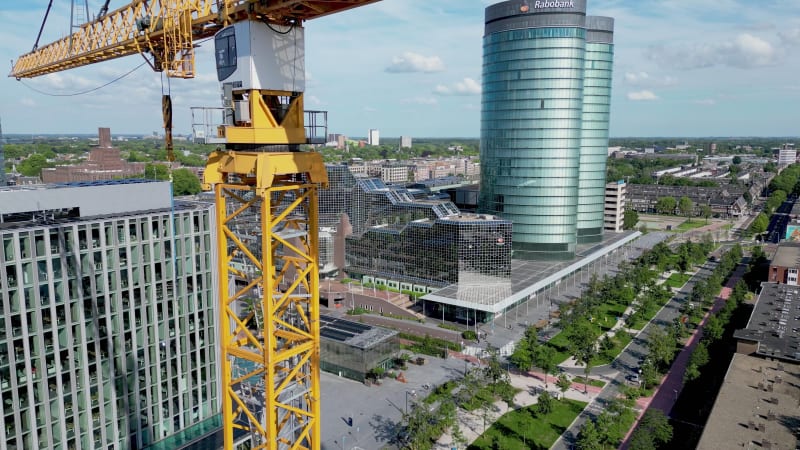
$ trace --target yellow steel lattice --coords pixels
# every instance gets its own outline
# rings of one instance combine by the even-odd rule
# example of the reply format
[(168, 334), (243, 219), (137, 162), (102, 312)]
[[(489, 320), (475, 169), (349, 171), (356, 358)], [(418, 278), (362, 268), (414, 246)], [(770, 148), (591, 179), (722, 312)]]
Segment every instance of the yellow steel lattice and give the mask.
[[(257, 170), (251, 173), (247, 168), (240, 184), (216, 183), (217, 217), (219, 235), (221, 311), (220, 317), (223, 394), (223, 422), (232, 425), (225, 430), (225, 449), (233, 448), (233, 428), (245, 430), (252, 436), (253, 448), (274, 449), (318, 449), (320, 445), (319, 328), (319, 300), (317, 210), (317, 187), (328, 180), (317, 175), (325, 171), (320, 156), (314, 153), (239, 153), (230, 157), (230, 161), (249, 161)], [(264, 402), (250, 396), (254, 392), (264, 396)], [(231, 166), (222, 164), (219, 170), (231, 170)]]

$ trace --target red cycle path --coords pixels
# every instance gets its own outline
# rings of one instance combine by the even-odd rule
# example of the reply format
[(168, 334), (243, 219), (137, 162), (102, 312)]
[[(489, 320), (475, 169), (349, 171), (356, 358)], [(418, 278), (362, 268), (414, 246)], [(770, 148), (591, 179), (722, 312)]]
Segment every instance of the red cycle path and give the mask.
[(652, 397), (641, 398), (636, 402), (642, 409), (637, 419), (626, 435), (620, 448), (622, 450), (627, 450), (633, 430), (635, 429), (646, 410), (652, 408), (663, 411), (665, 415), (669, 414), (683, 387), (683, 378), (690, 356), (702, 337), (703, 329), (709, 317), (719, 311), (728, 299), (735, 285), (741, 278), (747, 267), (740, 265), (732, 275), (717, 297), (712, 308), (703, 318), (698, 327), (673, 363), (670, 369), (663, 379)]

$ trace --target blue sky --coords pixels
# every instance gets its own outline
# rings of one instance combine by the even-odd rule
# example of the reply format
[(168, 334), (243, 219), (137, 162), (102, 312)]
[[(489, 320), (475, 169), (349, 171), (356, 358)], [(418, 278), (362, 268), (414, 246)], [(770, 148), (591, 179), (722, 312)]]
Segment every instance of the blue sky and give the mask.
[[(588, 0), (589, 14), (613, 16), (617, 21), (611, 127), (611, 136), (800, 136), (797, 104), (800, 99), (800, 0)], [(379, 128), (382, 136), (477, 137), (480, 133), (480, 86), (484, 8), (496, 0), (384, 0), (375, 4), (306, 23), (307, 109), (329, 110), (329, 132), (365, 137), (369, 128)], [(91, 94), (72, 97), (43, 96), (10, 77), (0, 80), (0, 115), (5, 133), (94, 133), (99, 126), (111, 127), (114, 134), (153, 132), (161, 128), (161, 77), (145, 66), (119, 82)], [(0, 60), (11, 61), (32, 48), (48, 0), (14, 0), (0, 4)], [(197, 54), (199, 76), (192, 80), (172, 80), (176, 133), (190, 132), (189, 106), (218, 106), (219, 92), (213, 67), (212, 48), (209, 41)], [(99, 86), (140, 65), (143, 59), (135, 56), (29, 80), (24, 83), (43, 92), (68, 94)], [(68, 33), (70, 1), (56, 0), (42, 39), (42, 45)], [(90, 11), (96, 12), (103, 1), (89, 1)], [(111, 2), (112, 9), (123, 3)]]

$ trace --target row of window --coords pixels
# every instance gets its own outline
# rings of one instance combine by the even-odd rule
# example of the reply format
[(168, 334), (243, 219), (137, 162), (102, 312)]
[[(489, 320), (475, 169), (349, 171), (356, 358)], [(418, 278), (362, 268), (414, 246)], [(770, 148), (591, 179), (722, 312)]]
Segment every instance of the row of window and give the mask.
[[(583, 130), (579, 127), (575, 129), (493, 129), (482, 127), (482, 132), (488, 141), (492, 141), (496, 139), (529, 139), (533, 140), (546, 139), (578, 139), (582, 136), (589, 138), (600, 138), (608, 136), (608, 132), (604, 130)], [(518, 142), (513, 147), (523, 147), (527, 145), (535, 145), (537, 142)], [(492, 151), (488, 147), (487, 151)]]
[(531, 41), (536, 42), (535, 39), (552, 38), (579, 38), (585, 40), (586, 32), (585, 28), (571, 27), (545, 27), (541, 28), (535, 28), (521, 29), (490, 34), (484, 37), (485, 44), (502, 43), (513, 41)]

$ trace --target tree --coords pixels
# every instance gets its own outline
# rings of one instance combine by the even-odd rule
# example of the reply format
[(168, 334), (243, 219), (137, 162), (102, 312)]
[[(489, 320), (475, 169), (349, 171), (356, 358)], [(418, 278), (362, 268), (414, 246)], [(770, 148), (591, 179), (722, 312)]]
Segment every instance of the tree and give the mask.
[(737, 155), (738, 156), (734, 156), (732, 162), (734, 165), (738, 165), (741, 164), (742, 160), (742, 158), (741, 157)]
[(601, 442), (604, 446), (607, 445), (613, 448), (616, 448), (623, 436), (621, 434), (619, 429), (616, 425), (616, 420), (617, 416), (612, 414), (608, 410), (604, 410), (597, 417), (595, 424)]
[(39, 177), (43, 168), (52, 167), (52, 165), (48, 163), (47, 159), (44, 155), (36, 153), (31, 155), (20, 163), (17, 169), (22, 175), (34, 177)]
[(173, 187), (174, 195), (178, 196), (185, 195), (195, 195), (201, 191), (200, 181), (194, 173), (184, 168), (173, 170)]
[(587, 420), (581, 427), (577, 441), (578, 447), (582, 450), (601, 450), (603, 447), (600, 435), (595, 424), (592, 420)]
[(529, 340), (522, 338), (515, 347), (514, 352), (509, 357), (509, 361), (522, 371), (527, 372), (533, 366), (532, 353)]
[(469, 441), (463, 433), (460, 428), (457, 422), (451, 427), (451, 435), (453, 442), (457, 448), (465, 448), (469, 445)]
[(556, 349), (548, 345), (541, 345), (534, 348), (533, 359), (533, 364), (543, 370), (545, 377), (545, 387), (548, 387), (548, 374), (552, 373), (556, 366), (556, 356), (557, 352)]
[(143, 178), (151, 180), (167, 181), (170, 178), (169, 169), (166, 165), (160, 164), (145, 164), (145, 171), (143, 175)]
[(655, 449), (660, 445), (668, 443), (672, 439), (673, 433), (673, 429), (663, 411), (655, 408), (648, 408), (639, 423), (631, 438), (631, 442), (630, 449), (635, 450)]
[(634, 229), (639, 221), (639, 216), (637, 211), (630, 209), (625, 209), (624, 213), (623, 224), (623, 230), (629, 230)]
[(664, 327), (656, 326), (650, 333), (647, 340), (647, 346), (649, 351), (648, 355), (658, 367), (666, 367), (671, 363), (676, 351), (676, 341), (670, 330), (670, 332), (665, 331)]
[(571, 382), (566, 374), (561, 374), (558, 378), (556, 384), (559, 389), (562, 393), (565, 393), (571, 386)]
[(663, 214), (674, 214), (675, 209), (677, 206), (677, 202), (674, 197), (668, 196), (666, 197), (662, 197), (657, 200), (655, 208), (658, 213)]
[(706, 222), (707, 225), (708, 223), (708, 219), (712, 216), (713, 212), (711, 207), (710, 206), (706, 204), (707, 205), (702, 205), (700, 208), (701, 212), (701, 216), (705, 218)]
[(692, 381), (700, 376), (700, 370), (704, 365), (708, 363), (710, 359), (706, 342), (700, 342), (693, 351), (689, 359), (684, 375), (684, 383)]
[(584, 384), (585, 392), (587, 389), (588, 376), (591, 370), (591, 363), (596, 354), (596, 337), (593, 329), (584, 317), (574, 322), (569, 328), (565, 330), (568, 343), (569, 351), (574, 358), (581, 364), (585, 366), (584, 370), (587, 379)]
[(766, 214), (762, 212), (754, 219), (750, 226), (749, 231), (754, 234), (764, 233), (767, 229), (769, 225), (769, 219)]
[(547, 391), (543, 391), (538, 397), (536, 407), (536, 413), (541, 416), (549, 414), (552, 411), (554, 399), (552, 397)]
[(678, 208), (682, 216), (691, 217), (694, 207), (694, 203), (686, 195), (680, 198), (678, 204)]

